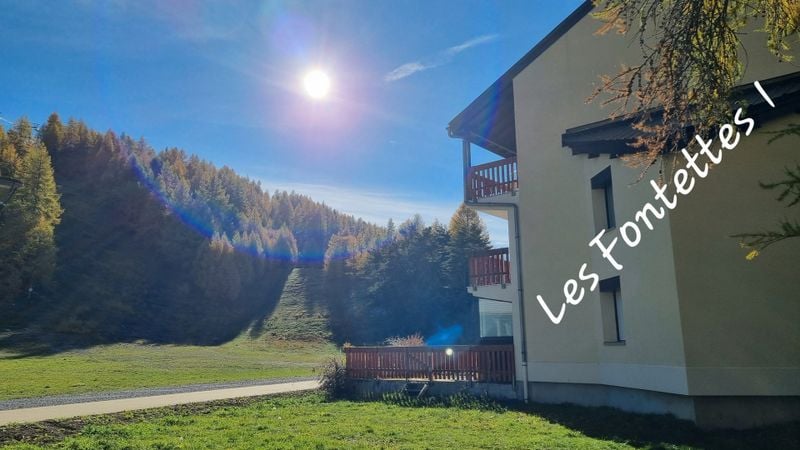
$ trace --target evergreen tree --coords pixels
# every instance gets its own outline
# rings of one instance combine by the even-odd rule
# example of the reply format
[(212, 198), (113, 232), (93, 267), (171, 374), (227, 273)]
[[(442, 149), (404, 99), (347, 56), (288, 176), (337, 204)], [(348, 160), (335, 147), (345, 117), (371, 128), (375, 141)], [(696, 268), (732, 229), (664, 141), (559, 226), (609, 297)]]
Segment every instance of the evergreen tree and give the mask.
[(21, 117), (7, 133), (7, 137), (11, 145), (15, 147), (20, 156), (24, 156), (24, 155), (28, 148), (32, 144), (33, 138), (33, 128), (31, 122), (25, 117)]
[(447, 255), (446, 269), (448, 273), (448, 286), (454, 289), (463, 289), (469, 285), (468, 274), (468, 260), (474, 253), (490, 249), (490, 239), (485, 225), (476, 211), (462, 203), (451, 218), (448, 229), (450, 240), (447, 250)]
[(61, 147), (62, 141), (64, 138), (64, 132), (62, 123), (58, 114), (54, 112), (48, 118), (46, 124), (42, 127), (40, 135), (42, 141), (48, 150), (53, 151)]
[(14, 174), (23, 183), (9, 205), (0, 225), (0, 252), (4, 257), (0, 262), (0, 283), (3, 299), (9, 301), (20, 296), (24, 289), (30, 289), (43, 282), (49, 281), (56, 264), (55, 258), (56, 250), (54, 235), (55, 226), (59, 223), (62, 211), (49, 155), (43, 145), (30, 136), (30, 124), (22, 119), (11, 131), (13, 147), (7, 147), (3, 154), (3, 158), (13, 158), (15, 152), (22, 150), (23, 156), (19, 160), (17, 169)]
[(392, 242), (396, 239), (397, 231), (396, 227), (392, 218), (391, 217), (388, 221), (386, 228), (386, 241), (388, 242)]
[(0, 127), (0, 175), (14, 177), (18, 170), (20, 162), (18, 152), (6, 135), (2, 127)]

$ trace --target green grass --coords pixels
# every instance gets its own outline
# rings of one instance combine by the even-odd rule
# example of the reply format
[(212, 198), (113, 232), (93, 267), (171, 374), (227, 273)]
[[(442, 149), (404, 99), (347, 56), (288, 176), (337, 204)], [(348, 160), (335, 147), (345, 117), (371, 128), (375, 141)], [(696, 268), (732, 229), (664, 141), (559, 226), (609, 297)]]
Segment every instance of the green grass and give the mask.
[(315, 267), (295, 268), (288, 277), (281, 293), (281, 297), (275, 310), (269, 319), (263, 323), (263, 332), (264, 336), (279, 337), (290, 340), (302, 339), (329, 340), (331, 335), (328, 325), (327, 312), (323, 306), (315, 304), (312, 299), (318, 299), (324, 296), (323, 284), (324, 272), (321, 268)]
[(605, 408), (585, 408), (566, 406), (530, 407), (526, 410), (447, 407), (411, 407), (385, 402), (324, 401), (319, 392), (224, 403), (177, 407), (45, 424), (0, 428), (0, 443), (7, 443), (13, 449), (52, 448), (81, 449), (129, 449), (227, 448), (486, 448), (553, 449), (702, 448), (797, 448), (797, 429), (784, 427), (751, 432), (725, 432), (703, 433), (687, 423), (667, 417), (632, 415)]
[(320, 268), (297, 268), (289, 276), (278, 304), (270, 317), (231, 341), (219, 346), (157, 345), (126, 343), (107, 345), (40, 355), (17, 354), (11, 349), (0, 350), (0, 400), (52, 395), (230, 381), (263, 379), (314, 375), (313, 370), (329, 357), (340, 354), (336, 347), (327, 340), (329, 336), (325, 311), (308, 300), (320, 289)]
[(17, 358), (12, 354), (0, 354), (0, 400), (16, 398), (149, 387), (167, 386), (240, 380), (248, 380), (312, 375), (315, 368), (326, 358), (338, 354), (336, 347), (330, 343), (253, 339), (241, 337), (221, 346), (195, 346), (120, 344), (93, 347), (85, 350), (74, 350), (51, 355)]

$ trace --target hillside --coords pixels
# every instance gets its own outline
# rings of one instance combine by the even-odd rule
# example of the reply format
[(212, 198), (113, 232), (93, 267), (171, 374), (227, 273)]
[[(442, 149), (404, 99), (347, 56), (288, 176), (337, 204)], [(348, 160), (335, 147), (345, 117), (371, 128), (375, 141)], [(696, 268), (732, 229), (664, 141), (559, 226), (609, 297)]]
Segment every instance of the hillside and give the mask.
[[(151, 342), (213, 344), (233, 339), (260, 317), (270, 317), (294, 267), (297, 263), (321, 269), (330, 238), (336, 234), (356, 237), (361, 252), (373, 246), (385, 234), (385, 230), (292, 192), (265, 193), (257, 182), (173, 148), (156, 153), (146, 142), (108, 131), (102, 134), (73, 119), (64, 124), (54, 113), (36, 136), (29, 122), (22, 120), (0, 138), (0, 166), (5, 174), (28, 178), (18, 197), (24, 200), (48, 191), (55, 219), (49, 221), (49, 240), (42, 241), (31, 234), (42, 220), (32, 215), (36, 208), (23, 202), (9, 206), (1, 231), (0, 247), (19, 258), (1, 260), (0, 285), (7, 287), (0, 292), (0, 327), (11, 329), (23, 328), (41, 336), (50, 335), (77, 345), (144, 340)], [(51, 185), (45, 186), (29, 175), (32, 156), (39, 158), (43, 173), (50, 173)], [(27, 249), (33, 241), (42, 244), (32, 255)]]
[(73, 119), (64, 124), (54, 113), (37, 132), (24, 118), (5, 133), (0, 127), (0, 170), (25, 182), (0, 219), (0, 333), (0, 348), (23, 354), (58, 352), (104, 344), (143, 342), (158, 344), (219, 345), (245, 333), (286, 341), (333, 341), (378, 344), (388, 337), (421, 333), (425, 336), (447, 335), (448, 342), (474, 342), (477, 338), (477, 313), (474, 299), (466, 291), (468, 257), (488, 247), (488, 234), (476, 212), (462, 205), (446, 226), (438, 222), (426, 225), (418, 215), (396, 226), (391, 220), (384, 228), (344, 214), (304, 196), (288, 191), (264, 192), (259, 183), (173, 147), (156, 153), (145, 141), (111, 131), (100, 133)]
[(327, 305), (320, 302), (324, 295), (323, 291), (324, 271), (319, 267), (299, 267), (292, 270), (285, 283), (277, 305), (271, 316), (254, 326), (250, 331), (251, 335), (275, 339), (305, 341), (326, 341), (332, 338), (328, 319), (329, 315)]

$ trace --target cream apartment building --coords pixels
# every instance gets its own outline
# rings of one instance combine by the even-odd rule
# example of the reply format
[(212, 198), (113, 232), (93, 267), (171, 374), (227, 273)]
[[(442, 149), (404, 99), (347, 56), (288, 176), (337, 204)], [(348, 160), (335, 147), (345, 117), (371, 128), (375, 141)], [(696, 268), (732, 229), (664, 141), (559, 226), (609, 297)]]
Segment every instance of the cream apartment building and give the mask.
[[(750, 135), (740, 125), (738, 146), (723, 152), (723, 160), (710, 168), (705, 178), (696, 177), (691, 193), (677, 196), (677, 205), (658, 219), (650, 215), (652, 231), (638, 220), (641, 235), (637, 247), (625, 245), (619, 230), (649, 203), (660, 206), (650, 179), (670, 182), (664, 197), (675, 195), (674, 173), (685, 164), (682, 156), (668, 157), (638, 181), (642, 169), (630, 168), (618, 157), (634, 149), (627, 145), (636, 134), (627, 121), (609, 120), (610, 112), (596, 103), (585, 103), (602, 74), (615, 74), (620, 64), (638, 60), (641, 50), (631, 37), (616, 35), (594, 36), (601, 23), (591, 17), (592, 3), (584, 3), (450, 122), (449, 135), (462, 141), (466, 202), (476, 209), (508, 220), (509, 248), (478, 256), (471, 261), (471, 292), (480, 299), (482, 335), (489, 339), (513, 339), (518, 395), (537, 401), (605, 405), (638, 412), (669, 413), (705, 426), (743, 427), (800, 418), (800, 240), (779, 242), (750, 262), (733, 234), (774, 228), (778, 219), (798, 214), (775, 200), (777, 193), (759, 188), (759, 182), (784, 179), (784, 167), (800, 164), (800, 139), (791, 136), (768, 145), (769, 133), (800, 121), (800, 56), (792, 63), (780, 63), (766, 50), (764, 34), (750, 33), (742, 38), (748, 55), (745, 76), (736, 98), (750, 103), (743, 115), (756, 122)], [(612, 254), (620, 270), (588, 243), (602, 230), (606, 230), (600, 241), (607, 247), (616, 238)], [(578, 304), (565, 303), (565, 282), (576, 280), (567, 290), (586, 293)], [(473, 164), (477, 153), (491, 151), (495, 160), (486, 164)], [(752, 84), (757, 79), (774, 104), (772, 108)], [(715, 153), (721, 146), (718, 136), (703, 136), (714, 139), (711, 149)]]

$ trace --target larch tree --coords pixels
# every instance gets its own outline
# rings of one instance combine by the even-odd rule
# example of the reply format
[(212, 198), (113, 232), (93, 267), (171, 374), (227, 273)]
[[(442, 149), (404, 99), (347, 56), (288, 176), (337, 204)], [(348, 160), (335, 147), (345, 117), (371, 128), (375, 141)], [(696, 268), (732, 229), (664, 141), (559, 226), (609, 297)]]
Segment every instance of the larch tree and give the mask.
[[(633, 144), (639, 151), (623, 158), (628, 165), (642, 168), (642, 173), (662, 160), (659, 156), (680, 150), (682, 143), (691, 140), (689, 134), (708, 134), (716, 124), (727, 121), (731, 113), (731, 93), (743, 76), (745, 64), (742, 59), (741, 33), (754, 29), (764, 35), (764, 44), (775, 57), (775, 63), (792, 61), (791, 48), (800, 42), (800, 1), (792, 0), (594, 0), (599, 10), (594, 16), (604, 22), (597, 34), (603, 34), (611, 31), (632, 36), (641, 48), (642, 59), (634, 65), (620, 67), (619, 73), (602, 76), (599, 85), (587, 101), (600, 101), (615, 108), (611, 116), (632, 119), (634, 128), (641, 131)], [(782, 220), (778, 230), (737, 235), (742, 241), (742, 246), (752, 248), (749, 259), (758, 254), (758, 250), (785, 239), (800, 236), (800, 223), (796, 220)], [(774, 184), (763, 184), (765, 188), (784, 188), (783, 201), (790, 193), (800, 191), (800, 167), (787, 169), (787, 178)], [(800, 125), (793, 124), (777, 136), (800, 135)]]
[(56, 113), (52, 113), (41, 130), (40, 137), (42, 141), (48, 149), (57, 149), (61, 146), (64, 136), (63, 125), (58, 114)]
[(50, 156), (42, 143), (32, 136), (32, 130), (29, 121), (22, 119), (9, 131), (10, 145), (4, 143), (3, 158), (5, 163), (6, 156), (13, 159), (15, 154), (19, 155), (14, 174), (23, 183), (10, 203), (0, 226), (0, 253), (6, 256), (0, 262), (2, 266), (0, 282), (4, 289), (6, 299), (12, 299), (17, 296), (26, 288), (32, 288), (37, 284), (49, 281), (56, 265), (56, 248), (54, 235), (55, 227), (60, 221), (62, 210), (52, 167)]
[(597, 34), (603, 34), (611, 31), (632, 36), (641, 47), (642, 59), (632, 66), (622, 66), (617, 74), (604, 75), (589, 101), (598, 100), (615, 108), (613, 115), (636, 119), (635, 125), (641, 132), (634, 145), (642, 151), (627, 159), (630, 163), (647, 167), (657, 163), (659, 155), (679, 150), (680, 143), (685, 140), (688, 126), (694, 127), (694, 134), (702, 134), (730, 115), (730, 98), (733, 89), (741, 79), (745, 68), (739, 52), (742, 47), (740, 36), (746, 29), (757, 27), (757, 31), (764, 33), (764, 43), (775, 56), (777, 62), (791, 60), (790, 50), (800, 37), (800, 2), (792, 0), (595, 0), (599, 10), (594, 16), (604, 22)]

